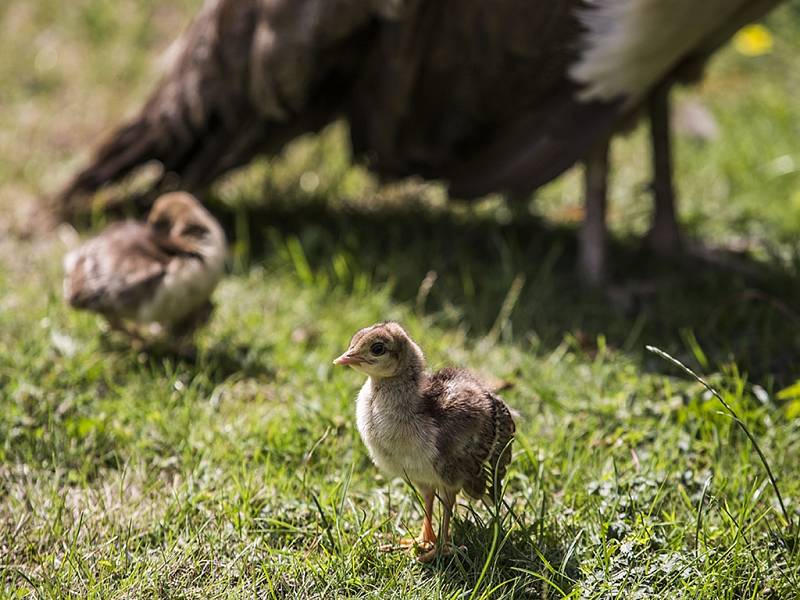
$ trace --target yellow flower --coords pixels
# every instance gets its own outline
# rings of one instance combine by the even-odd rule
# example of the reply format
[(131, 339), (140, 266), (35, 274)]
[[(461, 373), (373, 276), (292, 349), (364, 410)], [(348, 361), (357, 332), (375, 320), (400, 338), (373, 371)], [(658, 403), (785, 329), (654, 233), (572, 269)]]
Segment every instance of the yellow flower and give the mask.
[(737, 51), (746, 56), (756, 56), (769, 53), (773, 46), (773, 39), (769, 30), (762, 25), (757, 24), (753, 24), (744, 27), (737, 32), (734, 39), (734, 45)]

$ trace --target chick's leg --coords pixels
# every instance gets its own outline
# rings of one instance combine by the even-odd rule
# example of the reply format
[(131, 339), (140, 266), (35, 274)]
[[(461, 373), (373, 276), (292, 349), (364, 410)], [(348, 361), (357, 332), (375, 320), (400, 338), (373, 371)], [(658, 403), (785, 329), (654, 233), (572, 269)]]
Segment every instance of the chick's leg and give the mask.
[(423, 525), (420, 540), (420, 544), (426, 551), (435, 545), (437, 538), (433, 528), (432, 520), (433, 512), (433, 505), (435, 497), (435, 490), (429, 489), (423, 491), (424, 505), (424, 512)]
[(214, 306), (211, 301), (207, 301), (181, 321), (172, 325), (170, 332), (171, 336), (178, 339), (189, 339), (197, 329), (208, 323), (213, 312)]
[(426, 552), (433, 548), (437, 538), (432, 524), (433, 510), (433, 505), (435, 497), (435, 489), (431, 488), (417, 488), (421, 491), (424, 503), (424, 513), (422, 529), (419, 538), (403, 537), (395, 544), (389, 544), (381, 546), (381, 550), (387, 551), (399, 549), (404, 550), (413, 548), (417, 548), (421, 551)]
[(443, 506), (443, 510), (441, 534), (437, 544), (430, 550), (421, 555), (418, 560), (424, 563), (430, 562), (439, 554), (448, 555), (453, 553), (453, 547), (449, 540), (450, 536), (449, 531), (451, 518), (456, 499), (457, 490), (444, 490), (441, 499)]
[(210, 301), (206, 301), (203, 305), (190, 314), (181, 321), (172, 325), (168, 331), (168, 335), (163, 336), (165, 350), (181, 358), (192, 361), (196, 360), (197, 356), (197, 348), (193, 340), (193, 337), (196, 330), (208, 323), (213, 312), (214, 306)]
[(113, 315), (104, 315), (108, 324), (109, 331), (117, 332), (123, 334), (129, 338), (132, 348), (137, 351), (142, 349), (145, 344), (145, 338), (136, 326), (131, 324), (127, 324), (123, 319)]
[(429, 489), (423, 491), (424, 507), (424, 511), (423, 526), (421, 536), (421, 541), (426, 542), (431, 542), (435, 543), (437, 538), (433, 528), (432, 520), (433, 516), (433, 505), (435, 497), (435, 489)]

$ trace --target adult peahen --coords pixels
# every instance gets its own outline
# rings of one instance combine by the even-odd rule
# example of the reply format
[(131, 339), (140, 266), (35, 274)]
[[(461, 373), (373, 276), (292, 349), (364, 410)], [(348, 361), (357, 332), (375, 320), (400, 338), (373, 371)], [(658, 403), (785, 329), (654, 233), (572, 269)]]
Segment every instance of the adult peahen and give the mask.
[(258, 153), (274, 153), (298, 135), (317, 130), (339, 117), (348, 121), (354, 154), (382, 177), (420, 176), (447, 181), (452, 197), (473, 198), (492, 192), (527, 193), (556, 177), (580, 159), (586, 163), (586, 214), (581, 234), (580, 266), (591, 280), (601, 279), (605, 269), (605, 204), (609, 137), (636, 112), (647, 111), (652, 125), (655, 209), (649, 238), (659, 251), (675, 250), (680, 239), (672, 192), (668, 100), (671, 83), (698, 77), (705, 60), (741, 26), (762, 16), (780, 0), (555, 0), (551, 2), (509, 0), (208, 0), (177, 44), (171, 65), (140, 113), (97, 149), (91, 164), (72, 179), (59, 195), (65, 208), (82, 195), (116, 181), (148, 161), (158, 160), (184, 190), (199, 191), (225, 172), (250, 161)]

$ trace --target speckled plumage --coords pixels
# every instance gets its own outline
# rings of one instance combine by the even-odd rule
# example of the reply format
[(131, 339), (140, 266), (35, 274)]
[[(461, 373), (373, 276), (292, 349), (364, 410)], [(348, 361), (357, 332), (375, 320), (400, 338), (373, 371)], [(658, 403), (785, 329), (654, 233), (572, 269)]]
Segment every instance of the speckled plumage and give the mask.
[(224, 232), (214, 218), (188, 193), (171, 193), (158, 199), (146, 223), (127, 221), (111, 225), (99, 235), (67, 255), (64, 260), (64, 298), (72, 307), (99, 313), (108, 319), (112, 326), (138, 336), (146, 332), (158, 335), (188, 333), (198, 319), (208, 313), (210, 296), (223, 273), (226, 248)]
[[(462, 490), (476, 499), (499, 490), (511, 457), (511, 446), (515, 429), (511, 412), (502, 400), (467, 370), (446, 368), (434, 373), (427, 372), (423, 353), (398, 324), (389, 322), (378, 324), (360, 331), (353, 337), (347, 352), (337, 359), (336, 364), (347, 364), (369, 376), (358, 395), (356, 412), (358, 429), (374, 463), (390, 477), (403, 477), (420, 489), (426, 499), (426, 506), (432, 503), (433, 494), (438, 491), (445, 506), (442, 538), (447, 539), (446, 527), (456, 494)], [(431, 542), (430, 509), (426, 507), (426, 518), (422, 541)]]
[(511, 456), (511, 443), (516, 429), (509, 409), (501, 399), (490, 391), (468, 371), (461, 369), (445, 368), (428, 377), (421, 391), (425, 406), (437, 426), (438, 463), (436, 469), (446, 486), (452, 488), (461, 488), (473, 498), (479, 498), (503, 481)]

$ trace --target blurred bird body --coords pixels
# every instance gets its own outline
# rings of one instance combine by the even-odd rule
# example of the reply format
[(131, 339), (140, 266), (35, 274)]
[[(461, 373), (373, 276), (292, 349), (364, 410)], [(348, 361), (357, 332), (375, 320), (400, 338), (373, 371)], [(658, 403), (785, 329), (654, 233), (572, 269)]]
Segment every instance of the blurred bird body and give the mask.
[[(449, 520), (457, 493), (462, 490), (475, 499), (498, 493), (511, 457), (511, 444), (515, 429), (511, 412), (503, 401), (466, 370), (447, 368), (428, 374), (423, 353), (398, 324), (389, 322), (377, 324), (356, 333), (347, 351), (334, 362), (351, 367), (370, 376), (358, 393), (356, 413), (358, 429), (374, 463), (389, 477), (402, 477), (417, 486), (425, 500), (425, 515), (421, 543), (430, 546), (437, 540), (431, 525), (433, 497), (438, 492), (445, 508), (442, 530), (442, 544), (446, 546), (449, 534)], [(433, 557), (434, 547), (422, 558), (428, 560)]]
[[(745, 24), (761, 16), (778, 3), (778, 0), (707, 0), (703, 2), (692, 0), (589, 0), (584, 8), (578, 9), (578, 16), (584, 27), (580, 57), (570, 68), (570, 76), (583, 87), (578, 95), (581, 100), (611, 100), (622, 97), (629, 105), (643, 98), (666, 75), (682, 76), (688, 73), (676, 73), (682, 66), (701, 63)], [(697, 71), (688, 75), (700, 75)]]
[[(543, 185), (580, 160), (587, 160), (604, 181), (608, 167), (604, 152), (592, 154), (652, 96), (665, 95), (672, 82), (697, 78), (706, 59), (743, 25), (763, 15), (780, 0), (560, 0), (555, 2), (462, 0), (209, 0), (176, 46), (169, 69), (139, 115), (115, 132), (99, 149), (91, 165), (66, 186), (61, 196), (64, 201), (117, 180), (146, 161), (159, 160), (166, 173), (178, 174), (183, 189), (202, 190), (224, 172), (246, 163), (259, 153), (274, 153), (300, 134), (318, 130), (340, 116), (348, 121), (353, 151), (376, 173), (388, 178), (416, 175), (446, 181), (454, 197), (472, 198), (495, 192), (525, 193)], [(668, 159), (656, 160), (657, 210), (654, 227), (667, 245), (677, 241)], [(600, 231), (583, 236), (592, 252), (600, 252), (604, 238), (605, 184), (588, 190), (589, 202), (600, 203), (590, 226)], [(669, 153), (668, 138), (660, 151)], [(664, 102), (655, 112), (667, 113)], [(669, 136), (659, 129), (655, 137)]]
[(146, 223), (127, 221), (112, 225), (95, 238), (69, 253), (64, 260), (64, 298), (74, 308), (96, 312), (106, 317), (112, 326), (133, 335), (182, 333), (182, 329), (192, 330), (195, 318), (208, 310), (209, 299), (223, 273), (226, 248), (224, 232), (216, 221), (194, 198), (184, 193), (173, 193), (161, 197), (154, 206)]

